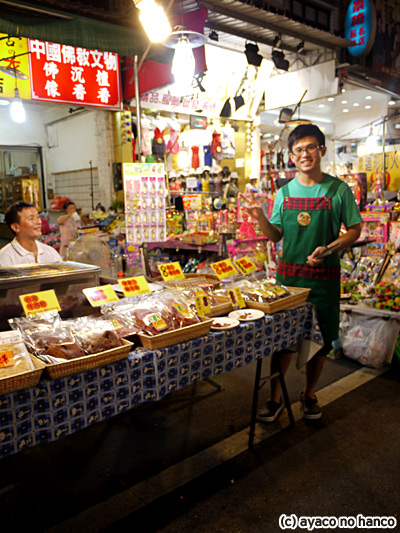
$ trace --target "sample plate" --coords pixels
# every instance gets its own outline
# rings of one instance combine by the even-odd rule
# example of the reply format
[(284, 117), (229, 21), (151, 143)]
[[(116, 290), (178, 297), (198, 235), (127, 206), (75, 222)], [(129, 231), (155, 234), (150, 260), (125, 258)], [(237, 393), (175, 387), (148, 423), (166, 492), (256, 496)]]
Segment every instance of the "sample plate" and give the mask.
[(231, 312), (228, 316), (233, 319), (241, 321), (252, 321), (258, 319), (259, 319), (265, 316), (265, 314), (263, 311), (255, 309), (243, 309), (241, 310), (236, 310)]
[(235, 319), (227, 317), (214, 317), (211, 325), (211, 329), (215, 331), (231, 329), (236, 327), (239, 326), (239, 321)]

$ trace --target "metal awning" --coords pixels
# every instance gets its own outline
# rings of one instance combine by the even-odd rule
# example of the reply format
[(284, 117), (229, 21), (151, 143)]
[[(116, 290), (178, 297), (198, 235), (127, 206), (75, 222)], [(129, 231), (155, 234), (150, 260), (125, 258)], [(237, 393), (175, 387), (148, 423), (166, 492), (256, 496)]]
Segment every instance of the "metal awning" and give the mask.
[[(64, 12), (16, 0), (0, 0), (0, 33), (10, 35), (15, 37), (19, 36), (51, 42), (117, 53), (124, 56), (141, 56), (148, 46), (149, 41), (141, 26), (131, 28), (101, 21), (91, 18), (84, 17), (71, 13)], [(152, 45), (147, 58), (158, 62), (167, 63), (172, 62), (172, 51), (161, 45)]]

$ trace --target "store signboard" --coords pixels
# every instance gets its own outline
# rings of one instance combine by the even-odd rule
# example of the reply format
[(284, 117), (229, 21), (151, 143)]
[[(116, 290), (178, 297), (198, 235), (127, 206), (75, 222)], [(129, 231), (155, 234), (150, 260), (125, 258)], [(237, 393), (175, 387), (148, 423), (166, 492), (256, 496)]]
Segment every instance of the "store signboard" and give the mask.
[(4, 34), (0, 34), (0, 98), (13, 98), (15, 94), (15, 87), (17, 86), (21, 98), (25, 100), (30, 100), (29, 64), (28, 55), (28, 43), (26, 38), (20, 38), (10, 37)]
[[(394, 191), (400, 190), (400, 153), (396, 151), (385, 153), (385, 177), (386, 189)], [(382, 153), (377, 154), (370, 154), (358, 157), (358, 167), (359, 173), (365, 172), (367, 176), (368, 190), (371, 190), (376, 179), (377, 174), (383, 172), (382, 159)]]
[(371, 0), (351, 0), (347, 10), (345, 22), (345, 38), (352, 41), (352, 45), (347, 48), (350, 54), (357, 57), (367, 55), (371, 49), (375, 39), (376, 27), (376, 18), (375, 7)]
[(118, 54), (96, 50), (88, 49), (36, 40), (28, 39), (31, 91), (32, 100), (64, 103), (112, 109), (121, 109), (120, 71)]
[(187, 114), (200, 113), (205, 116), (214, 117), (218, 114), (221, 106), (221, 100), (214, 98), (210, 95), (196, 93), (191, 95), (183, 96), (184, 97), (173, 94), (173, 85), (168, 88), (164, 88), (149, 92), (140, 97), (141, 106), (144, 108), (149, 108), (163, 111), (167, 111)]

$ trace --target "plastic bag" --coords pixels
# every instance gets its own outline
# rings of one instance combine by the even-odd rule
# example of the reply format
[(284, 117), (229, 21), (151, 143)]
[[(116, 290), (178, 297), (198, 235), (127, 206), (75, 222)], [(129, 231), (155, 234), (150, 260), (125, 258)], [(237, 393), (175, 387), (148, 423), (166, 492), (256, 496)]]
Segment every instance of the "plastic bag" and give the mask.
[(339, 338), (343, 353), (348, 357), (353, 359), (366, 366), (377, 368), (381, 367), (386, 363), (390, 363), (400, 328), (400, 322), (396, 319), (392, 318), (388, 319), (356, 313), (352, 313), (347, 316), (345, 328), (341, 326)]
[(21, 335), (19, 331), (8, 331), (4, 332), (0, 332), (0, 378), (7, 378), (27, 371), (34, 370), (34, 366), (26, 348)]

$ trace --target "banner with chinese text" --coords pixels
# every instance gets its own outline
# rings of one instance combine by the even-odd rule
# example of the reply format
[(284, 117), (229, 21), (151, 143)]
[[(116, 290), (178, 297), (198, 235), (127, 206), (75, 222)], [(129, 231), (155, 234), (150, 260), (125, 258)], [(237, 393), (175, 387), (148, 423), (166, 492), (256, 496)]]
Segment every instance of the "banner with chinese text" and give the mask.
[[(400, 155), (397, 151), (391, 152), (385, 153), (385, 158), (386, 190), (400, 190)], [(358, 157), (358, 172), (364, 172), (367, 174), (368, 190), (371, 190), (373, 184), (376, 180), (376, 173), (383, 172), (382, 161), (382, 153), (378, 154), (372, 154)]]
[(14, 91), (17, 85), (21, 99), (30, 100), (29, 66), (28, 55), (28, 46), (26, 38), (20, 38), (10, 37), (4, 34), (0, 34), (0, 98), (13, 98), (15, 94)]
[(121, 109), (120, 77), (119, 58), (118, 54), (88, 49), (36, 40), (28, 39), (29, 59), (31, 78), (31, 100), (76, 104), (113, 109)]

